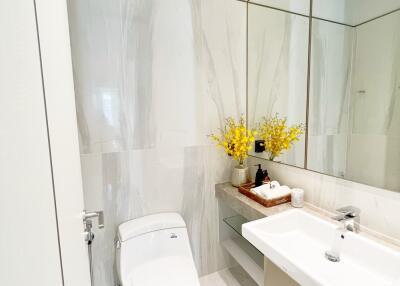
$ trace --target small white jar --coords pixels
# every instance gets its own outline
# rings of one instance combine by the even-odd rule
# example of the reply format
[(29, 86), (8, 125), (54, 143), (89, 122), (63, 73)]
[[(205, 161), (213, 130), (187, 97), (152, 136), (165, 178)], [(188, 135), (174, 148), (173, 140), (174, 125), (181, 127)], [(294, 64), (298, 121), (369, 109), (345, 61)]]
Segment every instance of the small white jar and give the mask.
[(295, 188), (291, 190), (291, 205), (296, 208), (302, 208), (304, 205), (304, 191), (303, 189)]

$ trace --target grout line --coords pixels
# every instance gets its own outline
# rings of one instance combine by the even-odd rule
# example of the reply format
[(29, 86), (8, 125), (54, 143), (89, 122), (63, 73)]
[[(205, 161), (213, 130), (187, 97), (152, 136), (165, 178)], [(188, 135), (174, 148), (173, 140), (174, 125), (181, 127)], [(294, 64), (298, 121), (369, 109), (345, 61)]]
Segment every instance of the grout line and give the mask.
[[(313, 16), (312, 15), (313, 6), (314, 5), (310, 4), (310, 15), (306, 15), (301, 13), (291, 11), (280, 8), (274, 7), (267, 5), (259, 3), (251, 2), (243, 0), (237, 0), (235, 1), (246, 2), (249, 4), (266, 8), (283, 12), (299, 16), (306, 17), (312, 19), (314, 19), (331, 23), (345, 26), (353, 28), (355, 28), (370, 22), (386, 16), (397, 12), (400, 11), (400, 7), (394, 10), (373, 18), (365, 21), (359, 24), (353, 25), (340, 22), (319, 17)], [(310, 0), (311, 4), (312, 0)]]
[(300, 13), (294, 12), (287, 10), (275, 7), (269, 6), (264, 4), (249, 2), (247, 3), (249, 4), (266, 8), (279, 11), (281, 12), (285, 12), (291, 14), (300, 16), (304, 17), (308, 17), (310, 16), (306, 15)]
[(55, 191), (54, 172), (52, 154), (51, 149), (51, 145), (49, 128), (48, 113), (46, 99), (46, 93), (45, 89), (44, 76), (42, 60), (40, 37), (38, 19), (36, 0), (33, 0), (34, 11), (35, 17), (35, 22), (37, 35), (38, 47), (39, 58), (41, 78), (42, 82), (43, 99), (45, 115), (46, 125), (47, 139), (49, 154), (50, 167), (52, 184), (53, 195), (53, 199), (55, 210), (55, 215), (57, 234), (59, 253), (60, 264), (62, 285), (65, 285), (64, 273), (62, 257), (61, 244), (59, 227), (59, 223), (57, 209), (56, 195)]
[(365, 24), (370, 22), (381, 18), (397, 12), (400, 11), (400, 8), (398, 8), (394, 10), (386, 13), (382, 15), (376, 17), (363, 22), (352, 27), (358, 27)]
[(332, 20), (312, 16), (311, 19), (313, 19), (331, 23), (340, 25), (352, 28), (355, 28), (356, 26), (340, 22)]
[(249, 77), (248, 79), (249, 63), (248, 49), (249, 47), (249, 4), (247, 1), (246, 8), (246, 128), (249, 129), (249, 96), (248, 92), (249, 88), (248, 85)]
[(309, 21), (308, 42), (308, 58), (307, 77), (307, 81), (306, 102), (306, 112), (305, 125), (306, 123), (305, 130), (305, 142), (304, 169), (307, 169), (308, 165), (308, 155), (309, 133), (309, 119), (310, 107), (309, 109), (310, 101), (311, 77), (311, 68), (312, 60), (311, 62), (312, 52), (312, 24), (313, 4), (313, 0), (310, 0), (310, 12)]

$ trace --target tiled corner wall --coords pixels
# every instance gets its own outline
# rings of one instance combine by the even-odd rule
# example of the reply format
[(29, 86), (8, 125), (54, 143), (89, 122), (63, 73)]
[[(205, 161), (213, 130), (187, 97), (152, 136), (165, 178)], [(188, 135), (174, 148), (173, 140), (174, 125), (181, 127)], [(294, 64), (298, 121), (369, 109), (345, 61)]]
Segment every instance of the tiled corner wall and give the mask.
[(246, 3), (234, 0), (98, 0), (75, 1), (69, 0), (69, 8), (71, 36), (84, 188), (86, 209), (91, 210), (105, 210), (105, 230), (96, 230), (96, 238), (93, 246), (95, 286), (114, 286), (115, 280), (114, 240), (118, 223), (147, 214), (166, 211), (180, 212), (187, 222), (196, 264), (200, 275), (210, 273), (228, 266), (229, 260), (225, 258), (218, 242), (218, 207), (214, 195), (214, 184), (229, 180), (231, 162), (213, 147), (207, 135), (221, 127), (226, 116), (238, 117), (245, 113), (246, 97)]

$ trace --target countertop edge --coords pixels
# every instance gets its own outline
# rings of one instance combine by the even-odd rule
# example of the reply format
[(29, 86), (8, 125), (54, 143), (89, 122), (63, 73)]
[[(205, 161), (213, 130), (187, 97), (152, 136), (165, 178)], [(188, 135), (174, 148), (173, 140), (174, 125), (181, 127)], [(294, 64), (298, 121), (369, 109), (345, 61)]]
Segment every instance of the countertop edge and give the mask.
[[(273, 215), (295, 208), (288, 203), (268, 208), (265, 207), (253, 200), (240, 193), (236, 187), (234, 187), (229, 183), (221, 183), (215, 185), (215, 194), (216, 198), (222, 201), (239, 214), (249, 220), (254, 220)], [(400, 252), (400, 240), (388, 236), (370, 229), (360, 224), (360, 235), (375, 241)], [(306, 202), (305, 202), (303, 210), (319, 217), (332, 223), (334, 223), (340, 226), (340, 222), (333, 221), (331, 218), (335, 213)]]

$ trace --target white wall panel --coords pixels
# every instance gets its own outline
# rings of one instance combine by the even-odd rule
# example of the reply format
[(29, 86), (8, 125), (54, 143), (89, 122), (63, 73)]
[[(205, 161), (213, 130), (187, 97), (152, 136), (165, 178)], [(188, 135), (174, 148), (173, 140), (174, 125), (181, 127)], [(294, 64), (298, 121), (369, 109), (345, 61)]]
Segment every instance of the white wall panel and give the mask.
[(90, 276), (87, 249), (83, 233), (82, 212), (84, 208), (77, 123), (76, 116), (75, 100), (68, 23), (67, 3), (63, 0), (36, 0), (38, 19), (38, 28), (40, 37), (41, 57), (43, 69), (44, 91), (45, 89), (48, 120), (49, 134), (53, 169), (55, 194), (59, 226), (61, 255), (62, 259), (65, 286), (83, 286), (90, 285)]
[(1, 39), (0, 54), (0, 172), (0, 285), (14, 286), (29, 285), (56, 286), (62, 285), (62, 278), (59, 251), (49, 152), (39, 53), (36, 29), (34, 5), (33, 1), (15, 0), (11, 1), (0, 1), (0, 35)]

